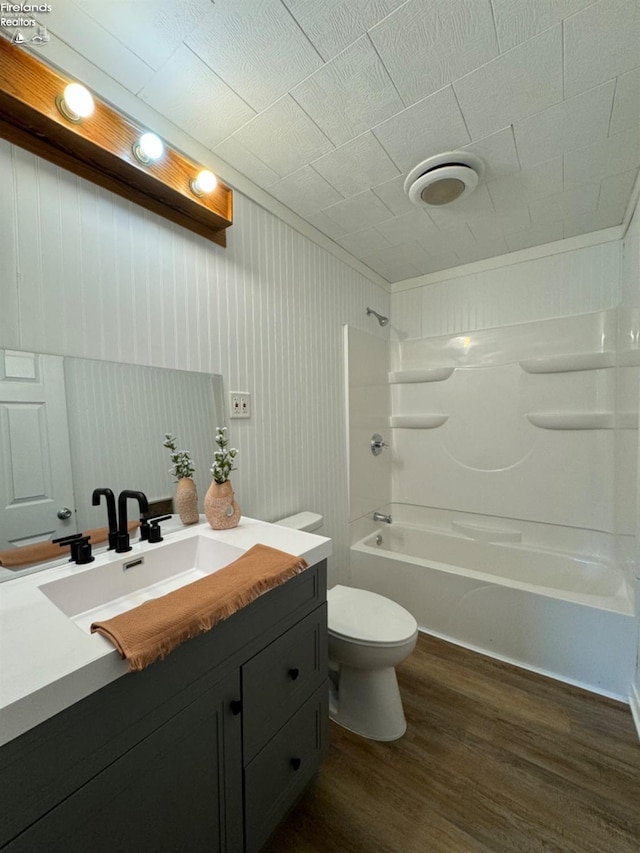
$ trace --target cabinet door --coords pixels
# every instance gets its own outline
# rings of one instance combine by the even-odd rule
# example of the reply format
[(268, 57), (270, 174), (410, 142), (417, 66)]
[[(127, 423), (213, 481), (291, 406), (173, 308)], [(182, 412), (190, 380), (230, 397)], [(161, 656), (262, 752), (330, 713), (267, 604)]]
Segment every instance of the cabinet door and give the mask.
[(157, 853), (163, 851), (198, 853), (221, 851), (235, 853), (243, 849), (241, 747), (241, 717), (232, 713), (230, 703), (240, 696), (239, 674), (235, 673), (208, 690), (5, 847), (2, 853), (33, 853), (41, 850), (50, 853), (118, 853)]
[(244, 737), (243, 741), (244, 763), (248, 763), (267, 742), (293, 715), (313, 692), (322, 684), (327, 682), (328, 673), (327, 650), (327, 624), (326, 605), (322, 605), (255, 656), (242, 667)]
[(247, 853), (257, 853), (318, 770), (321, 761), (328, 749), (328, 687), (324, 684), (307, 701), (287, 724), (278, 732), (245, 769), (245, 828)]

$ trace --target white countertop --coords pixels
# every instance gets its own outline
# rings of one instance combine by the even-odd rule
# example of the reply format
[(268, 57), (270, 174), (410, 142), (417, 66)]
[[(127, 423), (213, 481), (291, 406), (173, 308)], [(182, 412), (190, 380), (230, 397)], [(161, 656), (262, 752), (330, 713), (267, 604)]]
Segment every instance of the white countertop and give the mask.
[[(147, 550), (163, 546), (145, 542), (134, 544), (131, 551), (124, 555), (110, 551), (97, 556), (93, 563), (81, 566), (68, 562), (0, 584), (0, 746), (126, 673), (128, 668), (111, 643), (100, 634), (86, 634), (39, 589), (41, 585), (82, 572), (90, 572), (99, 565), (133, 559)], [(303, 557), (311, 566), (331, 554), (331, 539), (248, 518), (242, 517), (239, 525), (229, 530), (214, 531), (206, 523), (187, 527), (166, 537), (165, 543), (200, 534), (246, 551), (255, 544), (264, 544)]]

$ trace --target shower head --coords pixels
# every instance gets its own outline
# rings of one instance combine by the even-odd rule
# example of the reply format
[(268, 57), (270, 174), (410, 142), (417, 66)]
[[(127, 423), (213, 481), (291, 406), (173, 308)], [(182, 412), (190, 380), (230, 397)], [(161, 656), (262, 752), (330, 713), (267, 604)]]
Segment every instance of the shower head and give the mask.
[(377, 319), (381, 327), (383, 327), (387, 325), (389, 321), (388, 317), (383, 316), (371, 308), (367, 307), (366, 311), (367, 315), (374, 315)]

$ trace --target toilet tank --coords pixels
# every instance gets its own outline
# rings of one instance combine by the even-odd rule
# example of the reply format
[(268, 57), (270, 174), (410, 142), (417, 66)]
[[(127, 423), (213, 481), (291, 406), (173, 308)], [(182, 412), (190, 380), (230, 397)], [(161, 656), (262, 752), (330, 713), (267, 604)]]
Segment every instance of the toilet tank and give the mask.
[(314, 532), (321, 528), (323, 521), (323, 516), (319, 514), (308, 511), (304, 511), (275, 521), (274, 523), (285, 527), (308, 532)]

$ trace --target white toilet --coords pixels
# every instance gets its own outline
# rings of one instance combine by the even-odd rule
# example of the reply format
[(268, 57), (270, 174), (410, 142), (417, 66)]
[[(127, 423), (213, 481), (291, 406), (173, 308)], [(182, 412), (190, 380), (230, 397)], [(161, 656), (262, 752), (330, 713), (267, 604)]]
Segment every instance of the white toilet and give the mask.
[[(418, 633), (416, 620), (408, 611), (390, 599), (369, 591), (337, 585), (328, 591), (328, 641), (330, 674), (332, 686), (330, 701), (330, 715), (338, 724), (369, 739), (388, 741), (400, 738), (407, 729), (395, 669), (415, 648)], [(280, 525), (302, 530), (317, 531), (322, 523), (322, 516), (312, 513), (304, 512), (278, 521)]]

